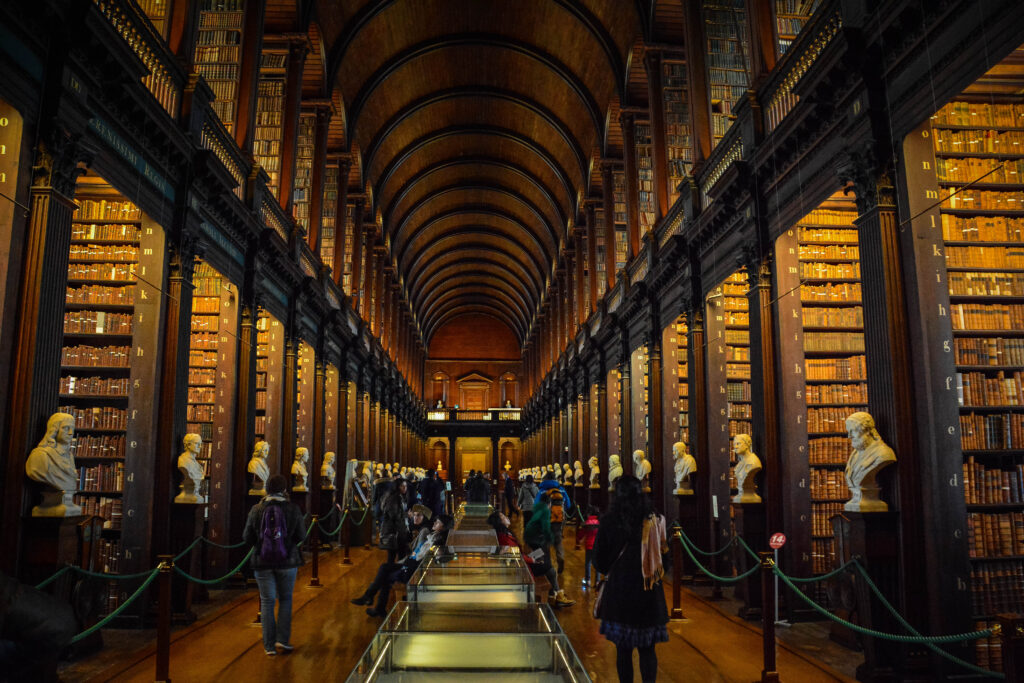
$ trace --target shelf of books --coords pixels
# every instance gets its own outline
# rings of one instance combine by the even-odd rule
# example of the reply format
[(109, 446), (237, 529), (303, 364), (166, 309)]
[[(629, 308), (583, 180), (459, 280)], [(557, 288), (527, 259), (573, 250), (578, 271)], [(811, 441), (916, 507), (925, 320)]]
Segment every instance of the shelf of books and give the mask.
[(282, 381), (284, 344), (284, 327), (274, 316), (264, 309), (259, 310), (257, 322), (257, 358), (256, 399), (254, 423), (254, 441), (266, 441), (271, 449), (268, 460), (271, 473), (281, 470), (273, 461), (277, 458), (284, 458), (281, 462), (290, 462), (291, 454), (283, 454), (275, 452), (281, 442), (281, 435), (283, 408), (283, 386)]
[(692, 141), (689, 121), (686, 62), (666, 59), (662, 63), (662, 96), (664, 111), (669, 189), (669, 206), (673, 205), (679, 196), (677, 186), (686, 179), (692, 164)]
[(168, 0), (139, 0), (138, 6), (150, 21), (155, 29), (157, 34), (166, 39), (167, 24), (169, 4)]
[(643, 450), (649, 458), (653, 457), (649, 450), (649, 350), (647, 346), (641, 346), (633, 351), (631, 355), (631, 394), (632, 404), (631, 408), (632, 450)]
[(747, 52), (745, 0), (702, 0), (703, 11), (707, 41), (706, 60), (712, 112), (712, 132), (714, 145), (724, 136), (732, 122), (732, 107), (748, 88), (748, 73), (744, 56)]
[(303, 113), (299, 118), (299, 124), (297, 137), (295, 165), (295, 176), (293, 186), (293, 198), (292, 215), (296, 222), (308, 233), (310, 222), (309, 217), (313, 158), (313, 150), (315, 135), (316, 119), (315, 114), (309, 114)]
[(355, 207), (353, 203), (347, 203), (345, 208), (343, 232), (344, 244), (344, 262), (341, 266), (343, 275), (342, 279), (343, 291), (351, 296), (353, 287), (352, 279), (353, 269), (353, 264), (356, 241), (354, 225), (354, 220)]
[(612, 171), (613, 185), (614, 218), (615, 238), (615, 265), (616, 275), (627, 263), (629, 259), (629, 238), (627, 216), (625, 173), (621, 168)]
[[(151, 451), (155, 404), (156, 354), (161, 291), (149, 282), (162, 282), (163, 231), (141, 213), (140, 209), (93, 175), (80, 181), (73, 218), (68, 268), (59, 387), (59, 411), (75, 416), (74, 458), (80, 474), (79, 493), (73, 498), (85, 514), (103, 517), (103, 563), (119, 571), (130, 572), (148, 559), (148, 517), (143, 511), (150, 496), (151, 464), (147, 459)], [(127, 597), (129, 586), (110, 584), (106, 607), (110, 611)]]
[[(194, 61), (196, 71), (201, 74), (213, 91), (215, 96), (212, 107), (228, 131), (234, 133), (238, 91), (244, 11), (244, 0), (202, 0)], [(150, 0), (165, 4), (164, 0)]]
[(680, 315), (671, 327), (673, 336), (670, 342), (671, 346), (664, 346), (672, 349), (675, 355), (674, 370), (675, 385), (672, 389), (677, 401), (677, 410), (673, 410), (673, 418), (678, 412), (678, 439), (687, 445), (687, 451), (690, 452), (689, 411), (689, 400), (688, 341), (688, 327), (685, 315)]
[[(728, 433), (730, 440), (738, 434), (752, 434), (752, 419), (750, 350), (748, 284), (746, 269), (741, 269), (730, 276), (721, 285), (725, 348)], [(733, 471), (735, 460), (730, 451), (730, 490), (737, 488)]]
[[(971, 577), (972, 612), (979, 625), (988, 625), (997, 613), (1020, 611), (1024, 584), (1024, 345), (1024, 213), (1020, 202), (1024, 187), (1024, 105), (1018, 101), (1001, 103), (988, 98), (984, 102), (954, 101), (941, 108), (931, 121), (940, 204), (957, 377)], [(999, 670), (1002, 666), (998, 644), (978, 643), (978, 664)]]
[(593, 232), (595, 236), (595, 254), (596, 262), (595, 266), (596, 274), (597, 293), (596, 300), (600, 300), (605, 294), (607, 287), (607, 266), (605, 236), (605, 218), (603, 209), (596, 209), (594, 212), (595, 228)]
[(304, 447), (310, 449), (310, 458), (312, 455), (315, 370), (315, 360), (313, 347), (304, 341), (299, 342), (297, 361), (297, 370), (296, 436), (295, 448)]
[(319, 247), (321, 262), (334, 271), (334, 250), (337, 234), (337, 219), (338, 179), (339, 169), (336, 164), (328, 164), (325, 169), (322, 207), (321, 216), (320, 243)]
[(264, 49), (261, 55), (259, 78), (257, 88), (256, 120), (254, 131), (253, 153), (256, 161), (269, 176), (268, 188), (274, 196), (278, 195), (280, 180), (283, 127), (283, 121), (287, 52)]
[[(327, 362), (325, 369), (325, 394), (324, 427), (324, 452), (338, 454), (340, 447), (339, 426), (338, 417), (339, 419), (340, 394), (344, 389), (344, 384), (339, 384), (340, 376), (337, 366)], [(344, 470), (339, 460), (335, 462), (335, 468), (343, 474)]]
[(640, 225), (640, 235), (644, 234), (653, 228), (657, 219), (657, 195), (655, 190), (651, 130), (651, 123), (639, 120), (634, 127), (634, 136), (637, 179), (638, 203), (638, 214)]
[(778, 52), (781, 57), (788, 49), (822, 0), (775, 0), (776, 12), (776, 29)]
[(607, 372), (606, 383), (606, 398), (607, 418), (606, 422), (607, 436), (607, 451), (609, 456), (615, 454), (619, 455), (625, 471), (631, 471), (627, 467), (631, 454), (621, 452), (621, 412), (622, 408), (621, 397), (621, 372), (615, 368)]

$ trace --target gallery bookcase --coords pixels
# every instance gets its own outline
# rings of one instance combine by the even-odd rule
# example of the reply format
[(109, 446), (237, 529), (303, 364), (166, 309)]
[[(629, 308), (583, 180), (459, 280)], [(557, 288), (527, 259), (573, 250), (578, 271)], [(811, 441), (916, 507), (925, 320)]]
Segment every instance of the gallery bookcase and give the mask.
[(692, 140), (691, 136), (687, 84), (687, 67), (685, 61), (665, 58), (662, 62), (662, 104), (664, 108), (666, 156), (669, 185), (669, 206), (675, 203), (679, 195), (677, 186), (686, 179), (692, 164)]
[[(215, 98), (211, 106), (229, 133), (234, 133), (238, 94), (244, 14), (244, 0), (202, 0), (197, 35), (194, 64), (196, 71), (201, 74), (214, 93)], [(164, 0), (155, 0), (166, 6)]]
[(270, 313), (264, 309), (260, 309), (257, 320), (257, 348), (256, 399), (254, 419), (254, 441), (265, 440), (270, 446), (268, 465), (272, 473), (282, 470), (283, 463), (290, 463), (290, 455), (277, 452), (281, 442), (283, 407), (283, 370), (285, 338), (283, 325)]
[(653, 228), (657, 219), (657, 195), (655, 191), (651, 124), (646, 121), (637, 121), (634, 127), (634, 144), (636, 164), (636, 171), (637, 199), (640, 234), (644, 234)]
[(746, 13), (744, 0), (703, 0), (702, 6), (707, 42), (705, 54), (712, 111), (712, 136), (715, 145), (724, 136), (732, 122), (732, 108), (744, 94), (749, 86), (745, 56), (749, 52), (746, 37)]

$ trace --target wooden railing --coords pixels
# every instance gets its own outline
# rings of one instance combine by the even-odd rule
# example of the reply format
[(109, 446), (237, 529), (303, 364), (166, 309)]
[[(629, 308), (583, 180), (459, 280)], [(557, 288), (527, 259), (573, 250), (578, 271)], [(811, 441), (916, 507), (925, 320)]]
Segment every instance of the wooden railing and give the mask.
[(518, 422), (522, 416), (522, 408), (497, 408), (478, 410), (450, 409), (445, 408), (441, 409), (428, 409), (425, 416), (428, 422)]

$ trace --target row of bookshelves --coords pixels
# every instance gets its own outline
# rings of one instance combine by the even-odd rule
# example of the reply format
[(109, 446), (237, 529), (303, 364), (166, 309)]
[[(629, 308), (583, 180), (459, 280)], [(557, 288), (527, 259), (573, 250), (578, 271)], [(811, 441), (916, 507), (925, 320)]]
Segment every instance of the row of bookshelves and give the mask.
[(216, 382), (216, 371), (212, 368), (208, 369), (202, 368), (190, 368), (188, 380), (191, 386), (215, 386)]
[(1001, 450), (1024, 449), (1024, 414), (978, 414), (974, 412), (960, 415), (961, 439), (964, 450)]
[(989, 337), (987, 338), (954, 338), (954, 345), (955, 358), (958, 365), (978, 366), (982, 365), (995, 366), (1024, 366), (1024, 339), (1010, 339)]
[(854, 356), (847, 358), (825, 359), (805, 359), (805, 369), (808, 380), (853, 380), (862, 381), (866, 380), (866, 364), (864, 356)]
[(77, 494), (73, 498), (73, 502), (82, 508), (82, 514), (102, 517), (104, 519), (103, 528), (113, 530), (122, 530), (123, 506), (121, 497), (98, 496)]
[[(74, 216), (74, 221), (78, 223), (87, 222), (84, 226), (80, 225), (77, 229), (88, 229), (88, 221), (95, 220), (109, 220), (125, 222), (140, 220), (142, 214), (139, 208), (130, 202), (113, 199), (79, 199), (75, 201), (77, 206)], [(72, 234), (74, 235), (77, 228), (73, 227)]]
[(1013, 269), (1024, 268), (1024, 245), (1007, 247), (991, 246), (992, 247), (978, 246), (964, 247), (946, 246), (946, 263), (948, 268), (1000, 268)]
[(843, 503), (835, 502), (829, 503), (812, 503), (812, 535), (820, 537), (832, 537), (833, 533), (832, 526), (830, 521), (833, 516), (843, 513)]
[(941, 108), (932, 119), (932, 126), (954, 125), (959, 126), (981, 126), (986, 127), (1003, 126), (1024, 128), (1024, 104), (953, 101)]
[(1017, 330), (1024, 329), (1024, 305), (965, 303), (958, 303), (950, 305), (950, 315), (954, 331), (979, 330)]
[(812, 468), (810, 472), (810, 488), (811, 498), (815, 500), (842, 501), (848, 500), (850, 495), (843, 472), (836, 470), (825, 470)]
[(1017, 406), (1024, 405), (1024, 373), (1017, 371), (1008, 376), (1003, 370), (996, 372), (995, 376), (990, 376), (980, 372), (957, 373), (956, 380), (959, 403), (962, 406)]
[(125, 430), (127, 425), (127, 410), (110, 406), (102, 407), (98, 406), (90, 407), (62, 406), (57, 410), (75, 416), (75, 429)]
[(817, 438), (810, 441), (808, 462), (813, 465), (844, 465), (852, 451), (847, 437), (830, 436)]
[(804, 307), (802, 313), (802, 322), (805, 327), (839, 327), (843, 328), (854, 327), (863, 327), (863, 307), (858, 306), (854, 307), (834, 308), (812, 307)]
[(109, 367), (128, 368), (131, 350), (130, 346), (117, 346), (97, 347), (82, 345), (83, 346), (63, 347), (61, 362), (63, 366), (82, 367)]
[(74, 458), (80, 459), (123, 458), (125, 454), (125, 435), (76, 435), (73, 447)]
[(964, 154), (968, 153), (983, 154), (1010, 155), (1024, 154), (1024, 130), (1010, 130), (1006, 131), (990, 130), (951, 130), (938, 128), (934, 130), (934, 143), (936, 153)]
[(974, 157), (954, 158), (940, 157), (935, 160), (936, 171), (939, 182), (973, 183), (980, 182), (991, 184), (1020, 184), (1024, 175), (1024, 158), (1019, 159), (1013, 158)]
[[(339, 167), (335, 164), (328, 164), (325, 169), (321, 214), (320, 243), (319, 249), (321, 261), (328, 267), (334, 270), (334, 251), (337, 227), (337, 211)], [(347, 295), (350, 291), (347, 287), (343, 289)]]
[(953, 296), (1002, 296), (1007, 297), (1024, 296), (1024, 272), (1009, 273), (1005, 272), (948, 272), (949, 293)]
[(807, 408), (807, 427), (809, 433), (829, 433), (842, 434), (846, 433), (845, 420), (850, 414), (864, 406), (852, 406), (848, 408), (829, 407), (825, 408)]
[[(218, 353), (206, 346), (202, 346), (196, 348), (190, 349), (189, 356), (189, 366), (195, 368), (214, 367), (217, 365)], [(215, 325), (210, 333), (198, 332), (201, 342), (206, 345), (211, 335), (215, 336), (216, 327)], [(194, 328), (193, 333), (198, 331)]]
[(67, 375), (60, 378), (59, 390), (62, 397), (78, 396), (97, 397), (127, 397), (130, 384), (128, 377), (116, 378), (91, 376), (77, 377), (73, 375)]
[(79, 287), (66, 287), (66, 304), (74, 304), (132, 306), (134, 302), (134, 288), (121, 286), (117, 287), (98, 285), (87, 285)]
[(861, 284), (857, 283), (830, 283), (819, 285), (801, 285), (800, 290), (801, 304), (853, 303), (859, 304), (862, 300)]
[(972, 614), (990, 616), (1002, 613), (1024, 612), (1024, 561), (999, 561), (973, 567), (971, 573), (971, 606)]
[(864, 337), (862, 332), (832, 332), (828, 333), (814, 332), (807, 332), (804, 336), (804, 352), (831, 352), (864, 353)]
[(976, 211), (995, 211), (999, 212), (1018, 211), (1024, 209), (1024, 191), (1000, 191), (960, 188), (953, 192), (944, 193), (940, 208), (949, 210)]
[(995, 557), (1012, 557), (1024, 555), (1024, 512), (987, 513), (967, 512), (967, 540), (970, 557), (976, 559)]
[(1024, 464), (1018, 464), (1011, 470), (985, 466), (976, 462), (975, 458), (971, 455), (963, 465), (965, 499), (968, 504), (1013, 504), (1024, 503)]
[(799, 278), (804, 279), (818, 280), (822, 279), (833, 280), (860, 280), (860, 267), (859, 262), (851, 263), (825, 263), (818, 261), (802, 261), (799, 265)]
[(947, 241), (990, 242), (1007, 242), (1024, 243), (1024, 218), (1018, 218), (1003, 216), (958, 216), (944, 213), (941, 217), (943, 239)]
[(79, 490), (85, 492), (97, 492), (110, 493), (123, 491), (124, 482), (124, 462), (114, 462), (112, 463), (102, 463), (92, 466), (79, 468)]
[(830, 404), (866, 405), (868, 400), (867, 384), (833, 384), (831, 385), (807, 385), (805, 391), (807, 405)]
[(80, 263), (70, 262), (68, 269), (68, 280), (98, 281), (100, 280), (130, 284), (135, 281), (134, 269), (130, 263)]

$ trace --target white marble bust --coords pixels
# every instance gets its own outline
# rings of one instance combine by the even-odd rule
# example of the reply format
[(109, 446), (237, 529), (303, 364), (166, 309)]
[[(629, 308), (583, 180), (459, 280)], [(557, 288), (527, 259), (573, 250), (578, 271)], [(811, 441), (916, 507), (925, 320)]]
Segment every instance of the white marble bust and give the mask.
[(693, 495), (693, 491), (690, 475), (696, 471), (697, 467), (696, 462), (692, 455), (688, 453), (684, 442), (680, 441), (673, 444), (672, 448), (674, 463), (674, 471), (676, 488), (675, 495)]
[(882, 440), (871, 415), (866, 412), (857, 412), (850, 415), (845, 422), (849, 439), (853, 448), (845, 469), (845, 478), (852, 497), (844, 506), (844, 510), (856, 512), (883, 512), (888, 510), (887, 504), (879, 498), (880, 488), (875, 479), (880, 471), (896, 462), (896, 456), (892, 449)]
[(574, 481), (576, 487), (582, 487), (584, 479), (584, 472), (582, 463), (579, 459), (574, 462)]
[(195, 433), (188, 433), (183, 440), (184, 450), (178, 457), (177, 466), (182, 475), (182, 481), (179, 494), (174, 498), (174, 503), (206, 503), (205, 497), (200, 494), (201, 483), (204, 478), (204, 469), (202, 464), (196, 459), (202, 448), (202, 439), (200, 435)]
[(633, 454), (634, 475), (641, 481), (644, 492), (650, 492), (650, 487), (649, 476), (652, 470), (652, 467), (643, 450), (635, 450)]
[(597, 456), (591, 456), (588, 462), (588, 466), (590, 469), (590, 473), (589, 477), (590, 481), (590, 488), (595, 489), (599, 488), (599, 475), (600, 471)]
[(307, 465), (309, 457), (308, 449), (304, 447), (299, 447), (296, 450), (291, 469), (291, 473), (293, 480), (292, 492), (304, 492), (308, 491), (308, 470)]
[(78, 491), (79, 477), (71, 450), (73, 442), (75, 421), (73, 415), (58, 412), (53, 414), (48, 420), (43, 438), (30, 453), (25, 464), (25, 470), (28, 477), (42, 485), (42, 503), (32, 508), (32, 517), (65, 517), (81, 515), (81, 508), (73, 502), (73, 496)]
[(252, 456), (247, 467), (247, 471), (253, 475), (251, 486), (248, 495), (266, 496), (265, 484), (270, 475), (269, 468), (267, 460), (270, 448), (267, 442), (261, 440), (256, 442)]
[(569, 463), (564, 463), (562, 467), (563, 467), (562, 478), (564, 484), (571, 485), (573, 482), (573, 469)]
[(327, 452), (324, 456), (324, 460), (321, 467), (321, 488), (324, 490), (335, 490), (335, 485), (336, 471), (335, 467), (336, 455), (334, 452)]
[(614, 482), (624, 474), (619, 455), (613, 454), (609, 456), (609, 470), (608, 474), (609, 486), (609, 491), (614, 490)]
[(734, 437), (733, 444), (733, 451), (737, 459), (734, 471), (738, 492), (731, 502), (738, 503), (760, 503), (763, 499), (757, 494), (756, 479), (756, 474), (762, 470), (762, 463), (752, 450), (752, 441), (750, 436), (746, 434), (739, 434)]

